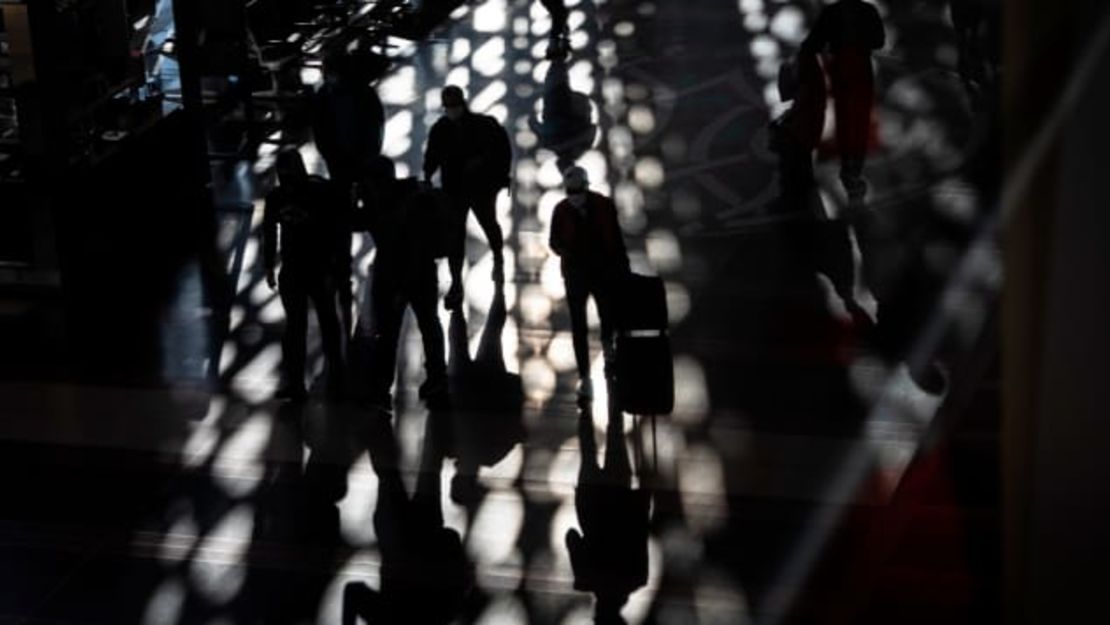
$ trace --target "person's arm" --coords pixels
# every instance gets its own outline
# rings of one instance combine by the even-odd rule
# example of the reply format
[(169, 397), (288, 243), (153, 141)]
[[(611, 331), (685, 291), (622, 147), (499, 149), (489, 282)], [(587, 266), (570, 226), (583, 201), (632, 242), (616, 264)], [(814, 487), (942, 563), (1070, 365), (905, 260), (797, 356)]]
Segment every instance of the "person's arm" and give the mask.
[(443, 140), (443, 120), (439, 119), (432, 127), (429, 133), (427, 144), (425, 151), (423, 167), (424, 179), (426, 182), (430, 182), (436, 171), (441, 167), (442, 162)]
[(566, 249), (566, 245), (564, 229), (564, 200), (556, 205), (553, 213), (549, 238), (549, 246), (556, 255), (563, 256)]
[(272, 288), (276, 287), (276, 277), (275, 272), (277, 257), (278, 214), (280, 199), (279, 193), (271, 192), (265, 199), (262, 234), (263, 260), (267, 284)]
[(803, 42), (801, 48), (805, 52), (815, 54), (823, 53), (828, 44), (828, 14), (826, 10), (822, 10), (808, 35)]
[(494, 128), (494, 132), (496, 139), (495, 154), (496, 170), (503, 179), (499, 182), (505, 187), (510, 187), (512, 179), (512, 162), (513, 158), (512, 149), (512, 145), (507, 131), (502, 125), (491, 118), (491, 122)]
[(630, 270), (630, 265), (615, 203), (611, 199), (604, 196), (599, 196), (604, 203), (603, 210), (606, 229), (604, 239), (608, 247), (609, 254), (619, 268), (626, 272)]
[(876, 50), (883, 48), (885, 45), (885, 31), (881, 17), (876, 8), (872, 5), (868, 5), (869, 9), (869, 17), (867, 21), (867, 28), (866, 32), (867, 42), (871, 49)]
[(352, 213), (349, 199), (342, 189), (334, 185), (329, 185), (333, 214), (335, 218), (333, 222), (333, 262), (335, 275), (341, 289), (346, 288), (346, 296), (350, 298), (350, 279), (352, 271)]

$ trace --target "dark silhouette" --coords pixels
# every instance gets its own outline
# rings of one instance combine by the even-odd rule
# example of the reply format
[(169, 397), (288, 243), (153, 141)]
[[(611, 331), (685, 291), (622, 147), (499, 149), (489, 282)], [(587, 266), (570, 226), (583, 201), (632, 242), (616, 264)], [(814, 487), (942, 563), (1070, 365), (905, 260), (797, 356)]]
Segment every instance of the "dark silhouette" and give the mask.
[(376, 591), (361, 583), (351, 583), (345, 586), (342, 625), (353, 625), (358, 617), (369, 623), (418, 623), (432, 625), (449, 623), (453, 620), (473, 587), (473, 565), (468, 561), (459, 533), (444, 526), (440, 485), (440, 473), (449, 440), (447, 414), (434, 411), (427, 418), (421, 462), (414, 493), (410, 498), (406, 492), (398, 466), (399, 451), (388, 419), (376, 419), (369, 443), (370, 461), (380, 481), (374, 516), (374, 525), (381, 552), (381, 589)]
[(798, 268), (806, 276), (818, 271), (827, 276), (857, 324), (865, 327), (870, 325), (870, 319), (854, 299), (855, 274), (847, 222), (828, 219), (814, 175), (812, 155), (820, 140), (824, 125), (827, 93), (819, 58), (813, 51), (802, 48), (794, 62), (784, 64), (780, 71), (779, 86), (781, 100), (792, 102), (791, 107), (771, 124), (771, 146), (779, 155), (780, 190), (777, 205), (781, 213), (795, 219), (784, 227), (784, 241)]
[(466, 232), (465, 226), (468, 210), (473, 211), (487, 238), (494, 260), (494, 281), (503, 281), (503, 236), (496, 218), (496, 198), (500, 190), (509, 186), (512, 156), (512, 151), (506, 131), (493, 117), (468, 111), (463, 91), (458, 86), (447, 86), (442, 91), (441, 97), (445, 113), (433, 126), (429, 134), (423, 168), (425, 180), (430, 182), (437, 170), (441, 171), (442, 187), (451, 197), (453, 205), (451, 231), (452, 245), (448, 255), (452, 282), (445, 300), (446, 308), (455, 309), (462, 305), (463, 298), (462, 271), (465, 254)]
[(569, 529), (565, 539), (575, 579), (575, 590), (592, 592), (596, 596), (595, 622), (602, 625), (624, 623), (620, 610), (632, 592), (645, 585), (648, 578), (648, 557), (647, 548), (651, 492), (643, 488), (633, 489), (631, 484), (632, 468), (625, 445), (622, 412), (611, 401), (606, 435), (605, 463), (603, 469), (598, 463), (591, 415), (588, 409), (579, 414), (578, 433), (582, 459), (575, 495), (575, 505), (581, 530)]
[[(331, 182), (307, 174), (302, 158), (295, 150), (280, 154), (277, 161), (278, 186), (266, 198), (263, 229), (263, 252), (267, 283), (279, 290), (286, 317), (283, 346), (282, 380), (278, 395), (298, 399), (305, 395), (304, 382), (308, 302), (311, 298), (318, 319), (326, 362), (329, 395), (341, 391), (342, 365), (340, 327), (336, 309), (337, 285), (347, 283), (350, 275), (350, 227), (346, 202), (341, 192)], [(280, 281), (275, 273), (280, 245), (281, 264)]]
[(539, 0), (551, 17), (552, 24), (549, 39), (549, 44), (545, 55), (549, 60), (563, 60), (569, 52), (569, 35), (567, 22), (568, 16), (568, 11), (565, 4), (565, 0)]
[[(313, 134), (317, 148), (327, 164), (330, 177), (348, 198), (348, 205), (353, 209), (354, 187), (361, 165), (381, 152), (385, 122), (383, 105), (370, 81), (381, 68), (372, 55), (354, 56), (336, 54), (325, 61), (324, 68), (324, 84), (311, 98), (310, 113)], [(346, 335), (350, 336), (352, 329), (352, 311), (353, 285), (349, 282), (338, 285), (343, 325)]]
[(998, 65), (1001, 43), (1000, 38), (1001, 8), (998, 0), (949, 0), (950, 13), (956, 36), (959, 54), (958, 69), (962, 81), (968, 94), (974, 103), (978, 103), (982, 100), (983, 92), (992, 90), (998, 81)]
[(327, 164), (331, 179), (335, 181), (345, 190), (349, 190), (357, 178), (361, 165), (371, 157), (379, 154), (382, 146), (384, 127), (384, 109), (379, 97), (370, 82), (373, 74), (368, 61), (355, 57), (338, 55), (326, 60), (324, 67), (324, 83), (312, 98), (312, 128), (317, 148)]
[[(253, 500), (256, 519), (247, 558), (247, 579), (240, 606), (241, 619), (251, 618), (276, 625), (291, 625), (313, 619), (332, 579), (335, 558), (350, 555), (354, 550), (341, 539), (339, 504), (347, 494), (347, 476), (363, 447), (353, 433), (353, 425), (357, 423), (344, 404), (328, 404), (322, 412), (311, 410), (303, 403), (288, 402), (278, 405), (265, 454), (265, 479)], [(311, 451), (305, 464), (301, 462), (306, 445)]]
[(562, 57), (557, 57), (550, 64), (544, 80), (544, 85), (542, 118), (530, 118), (530, 125), (540, 140), (540, 145), (556, 153), (558, 168), (562, 171), (572, 166), (577, 159), (593, 146), (597, 133), (597, 127), (592, 120), (592, 103), (587, 95), (571, 90), (566, 63)]
[(393, 404), (390, 392), (395, 376), (396, 355), (404, 313), (411, 306), (421, 332), (424, 347), (426, 379), (418, 392), (430, 406), (444, 407), (448, 400), (448, 390), (442, 328), (435, 310), (438, 297), (438, 279), (435, 261), (437, 232), (428, 227), (429, 194), (423, 193), (416, 179), (397, 180), (393, 163), (386, 156), (371, 159), (360, 185), (366, 224), (374, 239), (377, 250), (371, 291), (374, 315), (372, 382), (371, 401), (389, 410)]
[(450, 372), (453, 404), (452, 408), (456, 473), (451, 485), (451, 499), (457, 503), (470, 505), (478, 501), (482, 490), (477, 479), (480, 466), (494, 466), (525, 438), (521, 409), (523, 398), (520, 376), (506, 371), (501, 344), (502, 332), (507, 318), (504, 291), (498, 286), (483, 331), (476, 356), (470, 359), (466, 320), (461, 311), (452, 312), (449, 336), (451, 352)]
[(566, 297), (570, 315), (576, 364), (580, 380), (578, 394), (580, 402), (592, 401), (593, 391), (590, 376), (590, 366), (586, 310), (587, 298), (593, 295), (601, 322), (601, 338), (607, 377), (611, 371), (613, 356), (613, 326), (611, 298), (615, 295), (620, 279), (629, 274), (629, 262), (618, 220), (616, 208), (612, 200), (588, 189), (588, 176), (583, 168), (575, 166), (564, 172), (564, 183), (568, 197), (555, 206), (552, 219), (549, 246), (561, 259), (561, 268), (566, 288)]
[(818, 192), (813, 167), (813, 153), (820, 141), (824, 126), (827, 96), (824, 77), (817, 54), (803, 49), (793, 62), (784, 63), (780, 70), (778, 85), (781, 101), (791, 103), (791, 107), (771, 123), (771, 148), (779, 155), (779, 208), (782, 213), (796, 215), (824, 213)]
[(862, 202), (867, 188), (862, 173), (870, 137), (871, 117), (874, 101), (874, 78), (871, 63), (871, 52), (885, 46), (885, 33), (880, 15), (874, 6), (862, 0), (839, 0), (823, 9), (810, 33), (802, 45), (803, 52), (810, 54), (829, 53), (827, 67), (835, 107), (837, 146), (841, 161), (840, 177), (852, 203)]

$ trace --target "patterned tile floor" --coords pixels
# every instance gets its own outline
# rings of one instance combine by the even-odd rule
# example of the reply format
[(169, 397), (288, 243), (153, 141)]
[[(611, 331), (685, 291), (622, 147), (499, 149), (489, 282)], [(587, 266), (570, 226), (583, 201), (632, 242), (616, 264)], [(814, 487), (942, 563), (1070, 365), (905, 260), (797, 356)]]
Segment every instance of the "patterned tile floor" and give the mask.
[[(465, 317), (444, 315), (458, 389), (473, 407), (431, 416), (416, 399), (421, 355), (415, 325), (405, 331), (396, 416), (391, 421), (357, 404), (328, 405), (316, 397), (301, 408), (273, 401), (283, 310), (262, 279), (257, 234), (269, 155), (215, 169), (221, 208), (220, 241), (237, 291), (218, 367), (227, 387), (218, 394), (195, 382), (206, 365), (199, 277), (185, 273), (175, 305), (163, 321), (163, 385), (145, 389), (41, 382), (0, 383), (0, 458), (11, 488), (0, 507), (0, 623), (344, 623), (365, 622), (586, 623), (615, 605), (627, 623), (783, 623), (844, 510), (884, 506), (944, 399), (921, 390), (898, 361), (881, 360), (866, 340), (879, 297), (902, 279), (910, 261), (899, 254), (931, 214), (976, 210), (975, 188), (958, 174), (973, 120), (954, 70), (954, 45), (939, 7), (923, 1), (911, 11), (882, 3), (891, 44), (879, 57), (878, 145), (867, 170), (872, 211), (892, 227), (875, 251), (885, 272), (856, 281), (855, 294), (869, 318), (852, 320), (826, 272), (799, 271), (790, 260), (798, 244), (790, 218), (776, 213), (777, 172), (766, 142), (767, 121), (782, 107), (773, 88), (778, 65), (796, 47), (815, 14), (817, 2), (684, 0), (570, 0), (573, 51), (565, 65), (542, 60), (549, 21), (538, 2), (487, 0), (468, 5), (428, 41), (396, 48), (397, 69), (378, 86), (387, 111), (386, 154), (416, 173), (427, 130), (438, 115), (436, 89), (447, 81), (466, 86), (474, 109), (497, 115), (510, 130), (516, 149), (516, 184), (497, 209), (507, 239), (506, 317), (489, 314), (495, 298), (486, 240), (471, 222)], [(576, 159), (618, 204), (634, 268), (666, 280), (675, 364), (676, 411), (655, 422), (607, 412), (603, 385), (592, 412), (581, 417), (573, 401), (575, 373), (557, 261), (546, 248), (547, 227), (559, 192), (558, 159)], [(835, 157), (823, 157), (818, 168), (828, 215), (840, 214)], [(355, 241), (360, 305), (373, 272), (373, 242), (362, 236)], [(563, 118), (549, 115), (556, 96), (573, 102)], [(586, 535), (570, 558), (571, 528)], [(933, 302), (916, 311), (925, 328)]]

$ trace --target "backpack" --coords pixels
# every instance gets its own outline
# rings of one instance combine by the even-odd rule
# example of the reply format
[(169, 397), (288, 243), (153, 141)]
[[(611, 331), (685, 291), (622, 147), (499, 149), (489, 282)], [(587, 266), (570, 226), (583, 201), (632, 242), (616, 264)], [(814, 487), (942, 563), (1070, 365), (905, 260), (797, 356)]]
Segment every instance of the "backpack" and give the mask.
[(416, 185), (407, 202), (405, 218), (406, 232), (409, 241), (424, 247), (432, 258), (443, 258), (447, 256), (451, 246), (452, 218), (450, 197), (440, 189), (420, 187)]

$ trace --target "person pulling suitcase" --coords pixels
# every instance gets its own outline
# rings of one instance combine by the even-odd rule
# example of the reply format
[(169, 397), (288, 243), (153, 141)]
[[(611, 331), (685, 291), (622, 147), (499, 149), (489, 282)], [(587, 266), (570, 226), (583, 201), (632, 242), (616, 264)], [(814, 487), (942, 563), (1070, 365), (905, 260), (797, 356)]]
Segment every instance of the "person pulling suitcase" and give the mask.
[(611, 378), (614, 352), (612, 341), (614, 334), (612, 302), (626, 276), (630, 273), (628, 256), (619, 224), (615, 205), (610, 198), (590, 190), (587, 172), (579, 166), (573, 166), (564, 171), (564, 183), (567, 197), (556, 205), (552, 219), (549, 245), (553, 252), (561, 257), (561, 269), (566, 289), (566, 297), (570, 315), (576, 365), (579, 376), (578, 397), (580, 404), (592, 401), (593, 391), (590, 375), (588, 328), (586, 314), (587, 298), (593, 296), (597, 307), (601, 325), (601, 338), (607, 378)]

